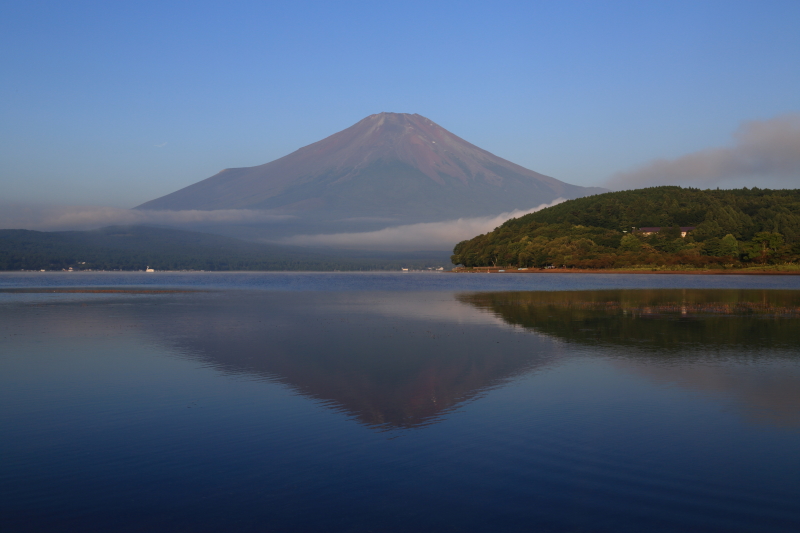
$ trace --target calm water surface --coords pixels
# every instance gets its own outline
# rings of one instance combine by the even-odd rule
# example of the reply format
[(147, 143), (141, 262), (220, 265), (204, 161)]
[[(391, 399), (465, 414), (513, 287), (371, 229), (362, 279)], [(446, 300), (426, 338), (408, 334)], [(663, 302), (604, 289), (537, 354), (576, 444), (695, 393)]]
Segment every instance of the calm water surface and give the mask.
[(756, 276), (348, 274), (184, 274), (0, 274), (0, 531), (800, 531), (800, 277)]

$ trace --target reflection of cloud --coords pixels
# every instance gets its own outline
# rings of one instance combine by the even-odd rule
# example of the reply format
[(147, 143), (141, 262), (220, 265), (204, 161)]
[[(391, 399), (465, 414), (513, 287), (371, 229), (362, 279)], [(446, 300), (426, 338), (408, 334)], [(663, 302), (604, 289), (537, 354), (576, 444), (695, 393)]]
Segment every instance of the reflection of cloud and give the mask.
[(517, 210), (493, 216), (468, 218), (438, 222), (414, 224), (392, 227), (370, 232), (306, 235), (296, 235), (285, 240), (286, 244), (305, 245), (317, 245), (359, 249), (426, 250), (439, 250), (452, 248), (456, 243), (493, 230), (505, 221), (561, 203), (565, 199), (559, 198), (548, 204), (543, 204), (528, 210)]
[(406, 293), (398, 292), (389, 299), (382, 297), (358, 296), (362, 301), (369, 305), (370, 312), (381, 316), (423, 320), (433, 323), (446, 323), (464, 325), (489, 325), (513, 330), (513, 327), (494, 314), (484, 309), (469, 305), (456, 299), (452, 293), (425, 293), (425, 297), (420, 297), (419, 293)]
[(67, 230), (91, 229), (112, 225), (158, 224), (172, 225), (207, 223), (229, 224), (278, 221), (293, 218), (289, 215), (277, 214), (259, 210), (239, 210), (235, 209), (206, 211), (196, 210), (170, 211), (141, 211), (107, 207), (24, 206), (11, 204), (0, 206), (0, 229)]
[(773, 425), (787, 427), (800, 427), (800, 368), (775, 355), (772, 361), (760, 361), (756, 370), (751, 362), (738, 362), (733, 355), (722, 365), (709, 364), (709, 360), (694, 361), (681, 365), (672, 364), (667, 365), (648, 359), (643, 362), (633, 359), (620, 360), (615, 363), (627, 370), (660, 382), (673, 383), (687, 389), (728, 398), (734, 402), (748, 420)]
[[(706, 149), (671, 160), (655, 160), (637, 169), (616, 174), (608, 180), (607, 185), (613, 189), (629, 189), (659, 185), (687, 185), (701, 187), (711, 187), (725, 183), (729, 186), (744, 185), (749, 178), (749, 185), (796, 188), (800, 183), (800, 114), (787, 114), (767, 120), (744, 122), (734, 134), (735, 142), (734, 147)], [(762, 178), (758, 183), (751, 180), (756, 177)], [(768, 183), (764, 183), (763, 178), (768, 178)]]

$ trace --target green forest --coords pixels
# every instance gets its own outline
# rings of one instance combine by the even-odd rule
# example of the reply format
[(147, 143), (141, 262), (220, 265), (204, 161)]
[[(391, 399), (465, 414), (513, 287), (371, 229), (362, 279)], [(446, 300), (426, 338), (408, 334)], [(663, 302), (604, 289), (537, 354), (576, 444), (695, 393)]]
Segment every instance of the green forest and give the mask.
[(157, 270), (270, 271), (399, 270), (403, 268), (420, 269), (446, 265), (447, 253), (405, 253), (329, 252), (309, 250), (303, 248), (255, 243), (212, 234), (146, 226), (114, 226), (90, 231), (43, 232), (26, 230), (0, 230), (0, 270), (120, 270), (124, 271), (143, 270), (149, 267)]
[[(725, 190), (704, 190), (670, 186), (607, 193), (571, 200), (506, 222), (491, 232), (456, 244), (451, 262), (465, 267), (570, 268), (604, 269), (608, 268), (669, 267), (734, 268), (800, 263), (800, 190), (739, 189)], [(638, 228), (659, 227), (661, 231), (647, 235)], [(681, 237), (680, 227), (695, 227), (685, 237)]]

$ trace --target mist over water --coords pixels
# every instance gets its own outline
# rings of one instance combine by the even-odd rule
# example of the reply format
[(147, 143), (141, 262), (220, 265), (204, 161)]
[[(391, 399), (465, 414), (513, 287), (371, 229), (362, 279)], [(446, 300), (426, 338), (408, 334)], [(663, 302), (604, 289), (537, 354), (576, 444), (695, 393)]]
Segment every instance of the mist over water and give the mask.
[[(658, 277), (390, 275), (91, 275), (81, 276), (0, 276), (0, 403), (0, 431), (15, 438), (0, 440), (0, 528), (11, 531), (77, 530), (411, 531), (792, 531), (798, 529), (800, 415), (800, 290), (794, 277), (703, 277), (703, 284), (721, 288), (680, 289), (698, 278)], [(120, 292), (75, 292), (108, 287)]]

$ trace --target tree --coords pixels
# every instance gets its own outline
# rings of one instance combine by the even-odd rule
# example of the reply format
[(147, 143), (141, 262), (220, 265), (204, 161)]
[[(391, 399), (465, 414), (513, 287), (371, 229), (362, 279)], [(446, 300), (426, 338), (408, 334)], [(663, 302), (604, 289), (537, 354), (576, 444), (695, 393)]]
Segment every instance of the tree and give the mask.
[(728, 234), (720, 241), (716, 255), (726, 257), (738, 257), (739, 253), (739, 247), (738, 242), (732, 234)]
[(746, 252), (748, 259), (760, 262), (766, 262), (768, 258), (776, 253), (779, 248), (783, 246), (784, 242), (783, 236), (779, 233), (767, 232), (757, 232), (754, 236), (748, 246)]
[(620, 242), (619, 251), (629, 251), (634, 252), (640, 250), (642, 245), (641, 241), (633, 234), (627, 234), (622, 237)]

